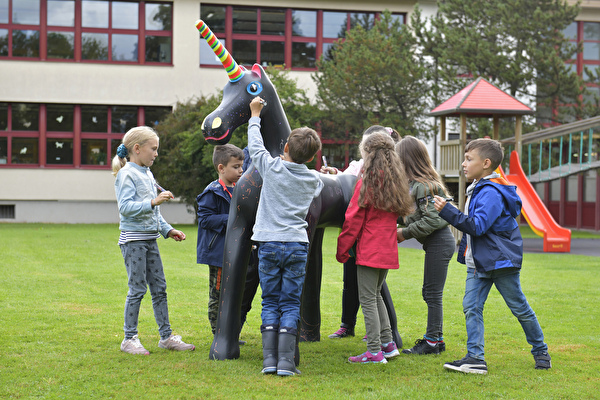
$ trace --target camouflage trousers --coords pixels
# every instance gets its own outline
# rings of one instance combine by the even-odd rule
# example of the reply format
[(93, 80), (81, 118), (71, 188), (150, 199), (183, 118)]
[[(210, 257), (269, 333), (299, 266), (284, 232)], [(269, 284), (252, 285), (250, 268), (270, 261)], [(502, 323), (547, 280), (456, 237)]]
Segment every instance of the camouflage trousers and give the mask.
[(212, 331), (213, 335), (215, 334), (217, 321), (219, 303), (222, 269), (221, 267), (209, 266), (209, 289), (208, 312), (208, 319), (211, 326)]

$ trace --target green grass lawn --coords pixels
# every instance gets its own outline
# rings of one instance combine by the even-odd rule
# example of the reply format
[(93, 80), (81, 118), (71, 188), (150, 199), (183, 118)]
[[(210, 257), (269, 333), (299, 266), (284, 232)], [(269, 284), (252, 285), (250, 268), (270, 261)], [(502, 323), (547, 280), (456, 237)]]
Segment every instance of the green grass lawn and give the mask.
[[(451, 261), (444, 297), (446, 352), (441, 355), (419, 356), (399, 356), (385, 365), (350, 365), (346, 357), (362, 353), (367, 348), (361, 339), (365, 332), (361, 312), (355, 338), (335, 340), (326, 337), (339, 327), (341, 308), (342, 268), (334, 259), (337, 229), (326, 230), (322, 293), (322, 341), (300, 344), (302, 376), (287, 378), (261, 375), (260, 299), (258, 295), (241, 338), (247, 341), (238, 360), (212, 361), (207, 358), (212, 338), (207, 318), (208, 267), (195, 264), (196, 226), (178, 226), (189, 236), (185, 242), (159, 241), (167, 278), (171, 324), (175, 332), (198, 347), (194, 352), (176, 353), (157, 348), (159, 338), (148, 293), (142, 304), (138, 334), (151, 356), (131, 356), (118, 350), (123, 336), (123, 308), (127, 289), (125, 268), (117, 243), (117, 225), (68, 225), (0, 224), (1, 283), (0, 399), (60, 398), (65, 399), (264, 399), (328, 399), (337, 398), (382, 399), (600, 399), (600, 360), (599, 313), (600, 258), (563, 254), (526, 254), (521, 277), (523, 288), (542, 325), (552, 357), (553, 368), (548, 371), (535, 370), (530, 348), (518, 323), (494, 288), (491, 292), (485, 309), (487, 376), (461, 374), (444, 370), (442, 364), (464, 356), (466, 336), (461, 302), (464, 288), (465, 267)], [(425, 332), (426, 307), (421, 298), (423, 251), (401, 248), (400, 269), (389, 273), (388, 282), (398, 315), (399, 329), (407, 348)]]

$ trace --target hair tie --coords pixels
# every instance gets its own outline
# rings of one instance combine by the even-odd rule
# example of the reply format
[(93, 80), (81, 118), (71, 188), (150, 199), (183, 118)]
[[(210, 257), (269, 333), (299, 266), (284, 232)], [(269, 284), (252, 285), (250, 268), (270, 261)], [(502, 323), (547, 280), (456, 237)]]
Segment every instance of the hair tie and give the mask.
[(117, 155), (121, 158), (126, 158), (128, 154), (128, 150), (124, 144), (123, 143), (119, 145), (117, 149)]

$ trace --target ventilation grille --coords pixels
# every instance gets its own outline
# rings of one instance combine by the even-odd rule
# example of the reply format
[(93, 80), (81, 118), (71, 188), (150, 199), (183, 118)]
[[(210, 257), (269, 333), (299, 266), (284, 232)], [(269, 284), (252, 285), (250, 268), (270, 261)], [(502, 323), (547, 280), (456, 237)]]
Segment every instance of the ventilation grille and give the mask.
[(15, 219), (15, 205), (0, 205), (0, 219)]

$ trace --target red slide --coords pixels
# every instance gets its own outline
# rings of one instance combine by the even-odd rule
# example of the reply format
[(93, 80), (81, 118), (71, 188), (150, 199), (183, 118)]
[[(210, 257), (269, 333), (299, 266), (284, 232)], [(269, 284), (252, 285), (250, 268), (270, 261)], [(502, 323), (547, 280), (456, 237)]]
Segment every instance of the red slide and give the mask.
[(517, 151), (512, 151), (510, 159), (510, 175), (505, 175), (501, 167), (499, 167), (499, 173), (511, 184), (517, 186), (517, 192), (521, 199), (522, 203), (522, 213), (530, 226), (534, 232), (543, 238), (543, 252), (570, 252), (571, 236), (571, 231), (558, 225), (527, 178), (521, 166)]

